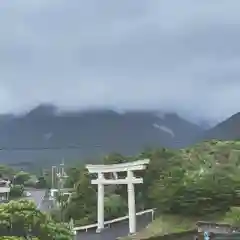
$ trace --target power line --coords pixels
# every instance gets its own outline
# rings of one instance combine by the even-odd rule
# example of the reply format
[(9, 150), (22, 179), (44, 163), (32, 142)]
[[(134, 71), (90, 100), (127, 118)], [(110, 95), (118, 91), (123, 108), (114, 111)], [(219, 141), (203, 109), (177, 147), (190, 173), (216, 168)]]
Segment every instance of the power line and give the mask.
[[(61, 146), (63, 147), (0, 147), (0, 151), (34, 151), (51, 150), (59, 150), (76, 149), (82, 149), (85, 147), (79, 146), (63, 146), (65, 147)], [(102, 146), (98, 145), (93, 145), (95, 146), (91, 146), (91, 148), (94, 147), (100, 148)]]

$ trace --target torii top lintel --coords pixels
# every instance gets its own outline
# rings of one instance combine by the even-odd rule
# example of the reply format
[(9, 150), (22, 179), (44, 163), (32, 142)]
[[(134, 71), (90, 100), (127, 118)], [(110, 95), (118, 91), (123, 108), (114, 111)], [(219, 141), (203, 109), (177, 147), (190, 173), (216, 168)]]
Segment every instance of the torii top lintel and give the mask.
[(89, 173), (100, 173), (119, 172), (132, 171), (139, 170), (143, 170), (145, 169), (147, 164), (149, 164), (150, 160), (148, 159), (144, 159), (142, 160), (138, 160), (133, 162), (116, 164), (106, 165), (95, 165), (89, 164), (91, 165), (86, 165), (87, 170), (88, 168)]

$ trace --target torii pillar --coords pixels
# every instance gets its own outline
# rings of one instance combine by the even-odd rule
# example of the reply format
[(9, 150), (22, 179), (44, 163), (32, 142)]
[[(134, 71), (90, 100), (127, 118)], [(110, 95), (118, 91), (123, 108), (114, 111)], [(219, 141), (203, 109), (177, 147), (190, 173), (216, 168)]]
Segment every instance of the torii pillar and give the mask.
[[(97, 179), (91, 181), (92, 184), (98, 184), (98, 203), (97, 207), (98, 207), (97, 213), (98, 225), (97, 232), (101, 232), (104, 228), (104, 185), (108, 185), (125, 184), (127, 185), (128, 196), (129, 228), (129, 234), (136, 234), (136, 218), (135, 195), (135, 191), (134, 184), (138, 184), (143, 183), (143, 179), (135, 177), (133, 172), (139, 170), (144, 170), (149, 162), (149, 158), (144, 160), (139, 160), (134, 162), (117, 164), (107, 165), (86, 165), (86, 167), (90, 173), (97, 173), (98, 175)], [(105, 179), (104, 173), (114, 173), (116, 177), (117, 175), (118, 172), (127, 172), (127, 177), (124, 179), (114, 178), (116, 179)]]

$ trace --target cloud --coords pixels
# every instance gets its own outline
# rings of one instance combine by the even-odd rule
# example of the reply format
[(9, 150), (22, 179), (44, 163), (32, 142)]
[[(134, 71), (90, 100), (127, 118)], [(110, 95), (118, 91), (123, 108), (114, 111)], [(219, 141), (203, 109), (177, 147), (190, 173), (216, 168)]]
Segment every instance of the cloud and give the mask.
[(240, 99), (240, 17), (239, 12), (240, 4), (238, 0), (229, 1), (225, 0), (200, 1), (184, 0), (130, 0), (50, 0), (13, 0), (2, 1), (0, 9), (0, 112), (21, 112), (40, 103), (50, 102), (64, 108), (111, 107), (121, 109), (160, 109), (166, 111), (175, 111), (193, 118), (202, 119), (221, 120), (239, 111), (238, 103)]

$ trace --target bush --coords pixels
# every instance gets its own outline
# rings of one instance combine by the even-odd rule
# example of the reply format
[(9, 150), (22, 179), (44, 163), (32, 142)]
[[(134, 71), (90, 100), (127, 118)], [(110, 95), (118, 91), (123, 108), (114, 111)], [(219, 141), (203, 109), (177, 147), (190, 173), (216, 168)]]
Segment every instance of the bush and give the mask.
[(123, 198), (119, 195), (115, 194), (113, 194), (105, 198), (105, 206), (104, 204), (105, 210), (105, 218), (108, 220), (112, 219), (126, 215), (127, 209), (127, 205)]
[[(11, 237), (15, 233), (16, 236), (20, 236), (27, 232), (31, 231), (32, 235), (37, 237), (41, 240), (72, 240), (73, 235), (71, 230), (69, 226), (62, 224), (57, 223), (50, 218), (50, 216), (38, 210), (33, 202), (25, 200), (20, 200), (18, 201), (10, 201), (9, 203), (0, 205), (0, 223), (1, 221), (0, 230), (1, 233), (11, 233)], [(14, 237), (13, 240), (17, 240), (19, 238)], [(4, 234), (6, 236), (8, 235)]]
[(194, 216), (198, 215), (207, 215), (218, 212), (226, 213), (236, 201), (237, 197), (237, 191), (236, 193), (237, 186), (228, 172), (228, 175), (217, 169), (212, 172), (207, 173), (201, 176), (192, 176), (184, 173), (185, 169), (179, 169), (177, 170), (172, 170), (168, 176), (164, 176), (163, 180), (156, 181), (153, 185), (151, 191), (152, 196), (155, 202), (155, 206), (159, 208), (163, 212), (177, 214)]
[(62, 213), (61, 212), (62, 210), (58, 208), (57, 209), (55, 208), (51, 210), (50, 214), (52, 219), (57, 222), (62, 222)]
[(22, 185), (13, 185), (10, 190), (10, 192), (9, 197), (11, 198), (15, 198), (22, 197), (24, 192), (24, 186)]
[[(23, 238), (22, 237), (8, 236), (2, 236), (1, 235), (0, 240), (23, 240)], [(32, 240), (40, 240), (37, 238), (32, 238)]]
[(232, 207), (228, 213), (227, 211), (226, 217), (227, 221), (231, 223), (232, 225), (236, 225), (239, 226), (240, 224), (240, 208), (238, 207)]

